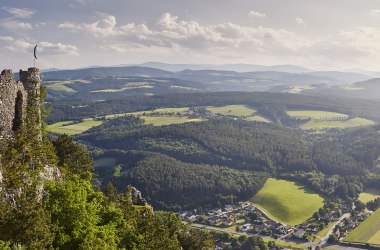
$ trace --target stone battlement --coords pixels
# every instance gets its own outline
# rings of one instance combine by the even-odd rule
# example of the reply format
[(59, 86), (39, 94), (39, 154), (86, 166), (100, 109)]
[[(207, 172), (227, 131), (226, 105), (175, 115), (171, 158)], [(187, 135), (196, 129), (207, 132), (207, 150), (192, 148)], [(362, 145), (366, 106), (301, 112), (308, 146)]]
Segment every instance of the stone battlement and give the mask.
[(27, 114), (27, 107), (30, 106), (39, 112), (39, 104), (41, 80), (39, 69), (35, 68), (30, 68), (26, 71), (20, 70), (19, 74), (20, 76), (20, 81), (16, 81), (12, 72), (12, 70), (7, 69), (2, 71), (0, 75), (0, 138), (8, 138), (13, 136), (14, 132), (18, 130), (24, 122)]

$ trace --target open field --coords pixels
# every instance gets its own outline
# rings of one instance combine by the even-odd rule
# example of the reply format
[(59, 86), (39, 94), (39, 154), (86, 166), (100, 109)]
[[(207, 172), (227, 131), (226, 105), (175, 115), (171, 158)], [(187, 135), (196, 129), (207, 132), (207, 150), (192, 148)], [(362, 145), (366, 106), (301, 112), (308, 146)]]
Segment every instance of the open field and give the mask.
[(78, 92), (67, 86), (65, 85), (67, 84), (71, 84), (74, 82), (72, 81), (47, 81), (45, 87), (49, 90), (64, 91), (64, 92), (73, 93)]
[(322, 119), (327, 118), (325, 119), (342, 118), (348, 118), (348, 115), (343, 114), (334, 112), (323, 111), (309, 110), (295, 110), (293, 111), (287, 111), (287, 114), (292, 117), (305, 118)]
[(208, 107), (207, 109), (213, 113), (218, 114), (220, 114), (226, 116), (246, 117), (252, 116), (251, 115), (257, 112), (255, 111), (257, 110), (248, 107), (244, 105), (226, 105), (228, 106), (216, 107)]
[(89, 119), (84, 119), (84, 121), (79, 123), (73, 123), (73, 121), (68, 121), (56, 123), (48, 126), (48, 131), (51, 132), (55, 133), (64, 134), (65, 133), (70, 135), (79, 134), (93, 127), (101, 125), (104, 121), (96, 121), (91, 118), (87, 118)]
[(306, 130), (313, 129), (318, 130), (322, 129), (337, 128), (343, 129), (346, 128), (364, 126), (373, 125), (376, 123), (372, 121), (367, 119), (361, 118), (354, 118), (352, 119), (341, 121), (317, 121), (311, 120), (301, 125), (300, 128)]
[(346, 237), (342, 241), (346, 242), (367, 243), (376, 245), (380, 245), (380, 209), (379, 209), (369, 217), (356, 228)]
[(303, 119), (312, 118), (300, 126), (301, 129), (308, 130), (319, 130), (333, 128), (347, 128), (354, 127), (372, 125), (376, 123), (368, 119), (360, 118), (356, 118), (348, 119), (348, 115), (343, 114), (339, 113), (325, 111), (305, 110), (298, 110), (294, 111), (287, 111), (287, 114), (292, 117)]
[(369, 189), (363, 190), (365, 191), (359, 194), (358, 200), (363, 201), (361, 202), (366, 203), (375, 199), (379, 197), (380, 197), (380, 190), (372, 188), (367, 188)]
[(89, 92), (96, 93), (110, 93), (121, 92), (133, 89), (149, 88), (153, 88), (156, 86), (148, 85), (144, 85), (140, 86), (129, 86), (116, 89), (108, 89), (94, 90)]
[(275, 219), (289, 225), (297, 225), (309, 219), (319, 208), (323, 206), (324, 200), (320, 195), (313, 193), (301, 185), (290, 181), (269, 178), (263, 187), (252, 199), (252, 201), (261, 207), (266, 212)]
[(184, 123), (189, 122), (197, 122), (204, 121), (201, 119), (191, 119), (186, 117), (166, 116), (140, 116), (140, 118), (144, 120), (144, 124), (151, 124), (154, 126), (160, 126), (167, 125)]
[(272, 122), (267, 119), (263, 117), (258, 115), (253, 115), (255, 116), (248, 117), (243, 120), (251, 121), (255, 121), (268, 123)]

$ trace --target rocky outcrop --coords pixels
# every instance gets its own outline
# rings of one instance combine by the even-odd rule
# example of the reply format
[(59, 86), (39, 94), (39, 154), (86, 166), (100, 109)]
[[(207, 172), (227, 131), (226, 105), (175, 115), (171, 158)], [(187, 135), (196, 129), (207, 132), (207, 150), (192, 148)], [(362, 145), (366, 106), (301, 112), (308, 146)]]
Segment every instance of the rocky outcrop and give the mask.
[(0, 75), (0, 139), (12, 137), (15, 131), (19, 129), (25, 120), (27, 113), (27, 108), (32, 107), (39, 115), (40, 91), (41, 81), (39, 69), (35, 68), (30, 68), (26, 71), (20, 70), (20, 81), (16, 81), (11, 70), (3, 70)]

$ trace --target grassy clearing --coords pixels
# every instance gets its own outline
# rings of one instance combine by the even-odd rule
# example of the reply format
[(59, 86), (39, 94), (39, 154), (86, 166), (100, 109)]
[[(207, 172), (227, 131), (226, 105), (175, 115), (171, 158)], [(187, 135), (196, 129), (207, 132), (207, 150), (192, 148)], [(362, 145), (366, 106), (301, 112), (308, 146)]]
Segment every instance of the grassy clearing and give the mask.
[(260, 122), (271, 123), (271, 121), (263, 117), (258, 115), (256, 115), (249, 117), (245, 118), (245, 120), (250, 121), (256, 121)]
[(358, 200), (363, 201), (361, 202), (366, 203), (375, 199), (379, 197), (380, 197), (380, 190), (373, 188), (369, 188), (365, 190), (359, 195)]
[(341, 121), (317, 121), (311, 120), (301, 125), (300, 128), (306, 130), (313, 129), (317, 130), (333, 128), (338, 128), (342, 129), (346, 128), (364, 126), (373, 125), (376, 123), (372, 121), (367, 119), (361, 118), (354, 118), (349, 120)]
[(379, 209), (369, 217), (356, 228), (346, 237), (342, 240), (346, 242), (367, 243), (376, 245), (380, 245), (380, 209)]
[(320, 195), (313, 193), (302, 185), (289, 181), (269, 178), (263, 187), (251, 200), (258, 205), (271, 216), (279, 221), (289, 225), (297, 225), (309, 219), (319, 208), (323, 206), (324, 200)]
[(104, 121), (96, 121), (91, 118), (87, 118), (89, 119), (84, 119), (84, 121), (80, 123), (73, 123), (73, 121), (68, 121), (56, 123), (48, 126), (48, 131), (51, 132), (61, 134), (67, 134), (72, 135), (79, 134), (93, 127), (101, 125)]
[(175, 124), (179, 124), (189, 122), (197, 122), (204, 121), (201, 119), (191, 119), (186, 117), (166, 116), (141, 116), (140, 118), (144, 120), (144, 124), (151, 124), (154, 126), (159, 126)]
[(73, 81), (48, 81), (44, 83), (47, 85), (45, 85), (48, 90), (51, 89), (49, 90), (61, 91), (71, 93), (76, 93), (77, 91), (65, 85), (68, 84), (73, 84)]
[(121, 92), (134, 89), (149, 88), (153, 88), (156, 86), (148, 85), (145, 85), (141, 86), (132, 86), (124, 87), (116, 89), (107, 89), (95, 90), (89, 92), (96, 93), (112, 93)]
[(246, 117), (252, 116), (255, 112), (256, 114), (256, 110), (248, 107), (244, 105), (226, 105), (228, 106), (216, 107), (212, 107), (206, 108), (210, 111), (216, 114), (220, 114), (226, 116)]
[(329, 222), (327, 226), (316, 234), (316, 235), (321, 237), (325, 237), (329, 231), (334, 225), (335, 224), (337, 223), (335, 222)]
[(367, 119), (362, 118), (358, 118), (348, 119), (348, 115), (334, 112), (323, 111), (307, 110), (299, 110), (295, 111), (286, 111), (289, 116), (301, 119), (305, 119), (312, 118), (300, 126), (301, 129), (308, 130), (320, 130), (332, 128), (341, 128), (339, 129), (354, 127), (372, 125), (376, 123), (372, 121)]
[(309, 110), (298, 110), (296, 111), (287, 111), (287, 114), (292, 117), (303, 118), (323, 119), (325, 118), (329, 119), (336, 118), (348, 118), (348, 115), (343, 114), (334, 112), (323, 111)]

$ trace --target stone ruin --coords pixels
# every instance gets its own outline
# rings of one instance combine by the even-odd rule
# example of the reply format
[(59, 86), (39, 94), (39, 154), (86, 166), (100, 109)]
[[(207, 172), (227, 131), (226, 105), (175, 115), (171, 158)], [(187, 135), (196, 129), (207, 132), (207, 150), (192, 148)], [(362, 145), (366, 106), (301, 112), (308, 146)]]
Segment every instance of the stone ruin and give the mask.
[(27, 108), (29, 107), (37, 111), (39, 115), (40, 109), (40, 93), (41, 79), (39, 69), (35, 68), (30, 68), (26, 71), (20, 70), (19, 75), (21, 81), (16, 81), (11, 70), (2, 70), (0, 77), (0, 139), (12, 137), (15, 131), (19, 129), (25, 120), (27, 113)]

